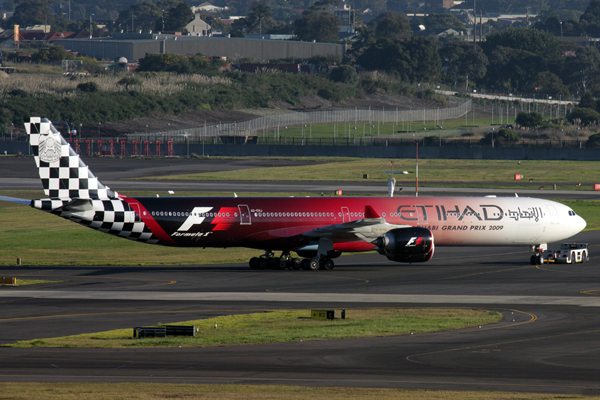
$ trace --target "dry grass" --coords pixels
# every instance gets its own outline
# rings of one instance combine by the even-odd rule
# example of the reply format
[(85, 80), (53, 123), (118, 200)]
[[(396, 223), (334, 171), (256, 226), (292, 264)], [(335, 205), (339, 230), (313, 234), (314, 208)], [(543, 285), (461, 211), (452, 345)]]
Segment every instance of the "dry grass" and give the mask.
[(125, 383), (0, 383), (0, 399), (23, 400), (35, 399), (58, 400), (78, 400), (82, 398), (89, 400), (112, 399), (116, 400), (125, 399), (129, 400), (182, 399), (190, 400), (211, 399), (237, 400), (244, 399), (277, 400), (281, 399), (290, 400), (302, 399), (323, 400), (392, 400), (458, 399), (463, 400), (518, 400), (586, 399), (593, 400), (600, 397), (593, 396), (508, 392), (429, 390), (341, 387), (316, 387), (277, 385), (204, 384)]
[[(116, 83), (123, 78), (123, 75), (114, 75), (95, 77), (88, 77), (72, 80), (61, 75), (35, 75), (13, 74), (3, 80), (0, 95), (4, 95), (15, 89), (19, 89), (31, 93), (59, 94), (65, 97), (74, 96), (77, 85), (83, 82), (95, 82), (102, 91), (115, 92), (125, 90), (125, 86)], [(218, 84), (231, 84), (230, 79), (219, 77), (208, 77), (200, 75), (181, 75), (169, 73), (163, 73), (152, 76), (136, 75), (143, 83), (135, 87), (136, 91), (158, 93), (167, 96), (188, 89), (190, 83), (211, 85)]]

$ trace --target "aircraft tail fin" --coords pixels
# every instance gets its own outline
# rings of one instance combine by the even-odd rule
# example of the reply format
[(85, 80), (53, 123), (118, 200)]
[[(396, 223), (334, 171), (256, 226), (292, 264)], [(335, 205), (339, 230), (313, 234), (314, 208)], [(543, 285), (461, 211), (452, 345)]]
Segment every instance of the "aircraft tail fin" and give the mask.
[(54, 126), (49, 119), (37, 117), (31, 117), (25, 121), (25, 126), (45, 193), (50, 199), (92, 199), (105, 200), (118, 198), (118, 194), (105, 185), (95, 176)]

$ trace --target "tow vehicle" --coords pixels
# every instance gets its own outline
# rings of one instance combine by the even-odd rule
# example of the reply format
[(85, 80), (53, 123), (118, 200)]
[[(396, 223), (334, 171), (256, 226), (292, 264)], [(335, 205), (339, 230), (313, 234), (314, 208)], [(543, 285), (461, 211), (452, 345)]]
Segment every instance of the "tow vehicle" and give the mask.
[(568, 264), (581, 263), (589, 261), (588, 243), (562, 243), (560, 250), (548, 250), (545, 257), (541, 258), (539, 264), (549, 263), (566, 263)]

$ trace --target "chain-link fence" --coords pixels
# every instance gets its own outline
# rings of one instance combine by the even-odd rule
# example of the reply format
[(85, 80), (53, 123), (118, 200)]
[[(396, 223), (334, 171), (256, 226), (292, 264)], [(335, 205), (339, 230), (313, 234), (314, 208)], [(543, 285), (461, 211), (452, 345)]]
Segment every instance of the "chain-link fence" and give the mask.
[(192, 142), (205, 141), (224, 136), (263, 136), (268, 132), (279, 131), (289, 126), (294, 126), (306, 124), (333, 123), (341, 123), (345, 122), (352, 123), (364, 122), (373, 123), (392, 123), (406, 125), (409, 130), (412, 123), (434, 121), (437, 125), (441, 125), (445, 119), (454, 119), (463, 116), (472, 109), (472, 101), (468, 100), (455, 107), (448, 107), (432, 109), (414, 109), (408, 110), (390, 109), (348, 109), (302, 112), (292, 112), (283, 114), (260, 117), (252, 120), (230, 123), (206, 124), (194, 128), (156, 132), (152, 131), (127, 133), (128, 140), (144, 140), (158, 136), (171, 138), (176, 142)]

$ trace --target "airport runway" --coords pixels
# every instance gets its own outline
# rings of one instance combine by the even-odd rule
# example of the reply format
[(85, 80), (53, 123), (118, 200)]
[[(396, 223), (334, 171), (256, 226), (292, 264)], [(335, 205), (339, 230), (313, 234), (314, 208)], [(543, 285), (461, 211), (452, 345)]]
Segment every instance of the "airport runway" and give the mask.
[(124, 381), (205, 383), (209, 382), (270, 383), (329, 386), (393, 387), (432, 389), (521, 391), (559, 393), (600, 394), (600, 296), (600, 257), (593, 256), (600, 250), (600, 232), (581, 233), (575, 240), (589, 242), (592, 260), (585, 264), (531, 266), (526, 248), (438, 248), (433, 260), (424, 264), (395, 264), (376, 254), (346, 256), (337, 260), (334, 271), (254, 271), (241, 264), (197, 266), (119, 267), (2, 267), (2, 275), (64, 281), (60, 283), (0, 289), (0, 345), (22, 340), (188, 320), (230, 314), (290, 308), (346, 308), (349, 317), (354, 307), (475, 307), (501, 311), (505, 318), (500, 324), (456, 331), (394, 337), (194, 349), (185, 348), (97, 350), (69, 349), (24, 349), (0, 348), (0, 381), (88, 381), (119, 382)]

